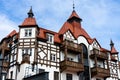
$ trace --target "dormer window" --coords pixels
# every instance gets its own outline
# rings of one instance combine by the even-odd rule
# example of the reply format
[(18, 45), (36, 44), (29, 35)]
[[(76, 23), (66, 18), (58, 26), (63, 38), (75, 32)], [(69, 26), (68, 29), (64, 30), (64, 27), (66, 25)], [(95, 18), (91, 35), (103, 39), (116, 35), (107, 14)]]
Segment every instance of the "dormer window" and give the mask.
[(50, 43), (54, 43), (54, 35), (47, 33), (47, 42)]
[(25, 37), (29, 37), (32, 36), (32, 29), (25, 29)]

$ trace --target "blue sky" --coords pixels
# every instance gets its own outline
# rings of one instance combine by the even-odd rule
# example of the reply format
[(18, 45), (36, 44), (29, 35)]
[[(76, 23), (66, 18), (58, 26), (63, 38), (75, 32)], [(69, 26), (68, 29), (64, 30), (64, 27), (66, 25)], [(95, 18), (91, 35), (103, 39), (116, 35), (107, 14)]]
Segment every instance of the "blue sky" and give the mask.
[[(18, 31), (18, 25), (20, 25), (27, 16), (27, 12), (29, 11), (30, 7), (31, 6), (32, 6), (35, 17), (39, 26), (44, 28), (52, 30), (58, 32), (61, 27), (68, 18), (70, 15), (72, 11), (73, 0), (18, 0), (0, 0), (0, 40), (7, 35), (14, 29)], [(96, 38), (101, 45), (101, 46), (105, 48), (110, 49), (109, 43), (110, 45), (110, 39), (112, 39), (115, 44), (116, 49), (120, 52), (120, 36), (119, 32), (120, 28), (120, 0), (74, 0), (75, 5), (75, 9), (79, 16), (83, 19), (82, 26), (88, 33), (92, 38)]]

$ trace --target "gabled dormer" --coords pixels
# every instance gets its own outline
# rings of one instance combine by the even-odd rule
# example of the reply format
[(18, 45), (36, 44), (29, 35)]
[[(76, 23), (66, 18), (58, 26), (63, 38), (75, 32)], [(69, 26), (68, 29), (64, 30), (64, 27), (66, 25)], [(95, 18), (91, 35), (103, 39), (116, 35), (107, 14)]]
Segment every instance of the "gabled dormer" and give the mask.
[(19, 25), (20, 30), (19, 28), (20, 32), (19, 30), (20, 33), (20, 36), (18, 37), (23, 38), (35, 38), (37, 36), (38, 30), (39, 29), (37, 23), (36, 24), (36, 19), (34, 18), (34, 14), (32, 10), (32, 6), (27, 14), (28, 14), (28, 17), (26, 18), (25, 19), (21, 25)]

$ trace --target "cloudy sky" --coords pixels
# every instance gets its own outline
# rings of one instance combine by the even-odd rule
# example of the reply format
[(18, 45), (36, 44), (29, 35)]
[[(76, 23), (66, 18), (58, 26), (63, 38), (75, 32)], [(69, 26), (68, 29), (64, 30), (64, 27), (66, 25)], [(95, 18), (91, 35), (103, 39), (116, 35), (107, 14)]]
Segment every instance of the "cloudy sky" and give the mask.
[[(44, 28), (52, 30), (58, 32), (61, 27), (68, 18), (70, 15), (73, 9), (73, 0), (0, 0), (0, 40), (7, 35), (14, 29), (18, 31), (18, 25), (20, 25), (27, 16), (27, 12), (29, 11), (30, 7), (31, 6), (32, 6), (35, 17), (39, 26)], [(110, 39), (112, 39), (115, 44), (116, 49), (120, 52), (120, 11), (120, 0), (74, 0), (75, 5), (75, 9), (79, 16), (83, 19), (82, 26), (88, 33), (92, 38), (96, 38), (101, 45), (102, 46), (105, 48), (110, 49), (109, 43), (110, 45)]]

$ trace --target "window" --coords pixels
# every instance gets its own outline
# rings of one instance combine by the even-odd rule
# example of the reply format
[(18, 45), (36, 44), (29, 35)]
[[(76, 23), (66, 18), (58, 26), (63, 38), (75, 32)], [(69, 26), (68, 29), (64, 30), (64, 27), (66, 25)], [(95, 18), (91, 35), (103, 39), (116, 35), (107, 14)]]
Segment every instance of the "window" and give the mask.
[(11, 71), (10, 74), (10, 79), (12, 79), (13, 75), (13, 71)]
[(73, 61), (73, 58), (69, 57), (67, 57), (67, 61)]
[(32, 34), (32, 29), (25, 29), (25, 37), (30, 37)]
[(59, 80), (59, 72), (54, 71), (54, 80)]
[(24, 54), (22, 55), (27, 54), (31, 55), (32, 53), (32, 49), (30, 48), (25, 48), (23, 49), (22, 50), (22, 54)]
[(72, 80), (72, 74), (66, 74), (66, 80)]
[(51, 62), (52, 61), (56, 61), (56, 55), (55, 54), (51, 54), (50, 57)]
[(47, 34), (47, 42), (49, 43), (53, 43), (54, 41), (54, 36), (51, 34)]

